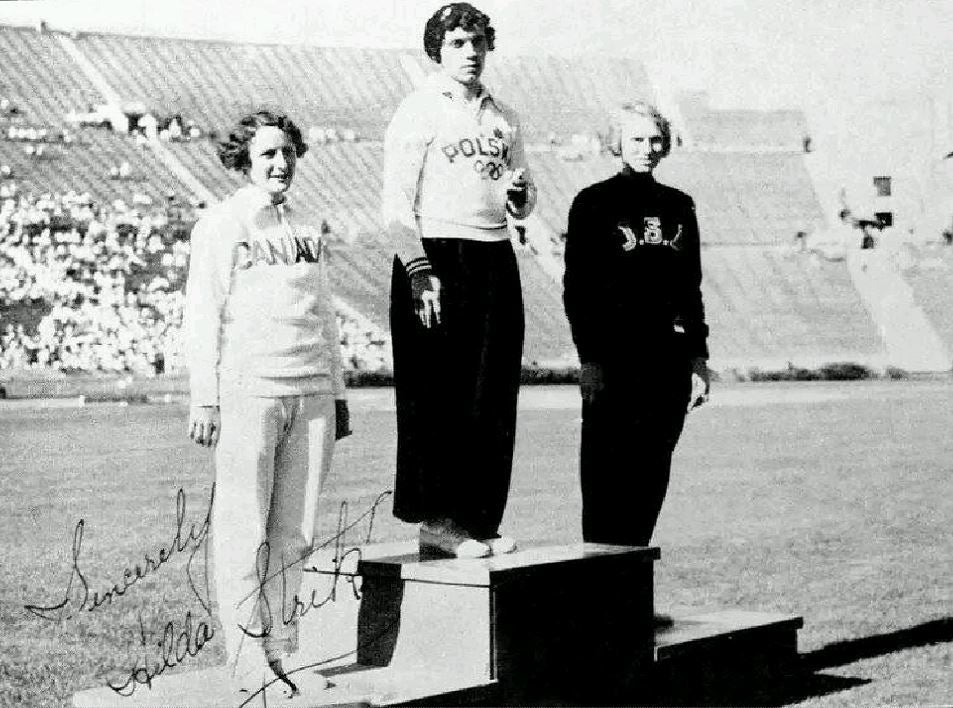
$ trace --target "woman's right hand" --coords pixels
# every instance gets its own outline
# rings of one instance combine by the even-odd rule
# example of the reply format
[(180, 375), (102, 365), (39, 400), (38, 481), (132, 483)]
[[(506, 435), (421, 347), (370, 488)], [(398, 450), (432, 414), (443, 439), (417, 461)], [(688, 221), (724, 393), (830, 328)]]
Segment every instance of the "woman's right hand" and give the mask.
[(428, 329), (441, 323), (441, 286), (440, 279), (428, 272), (413, 274), (410, 279), (412, 296), (415, 312), (422, 325)]
[(190, 410), (189, 423), (189, 437), (196, 443), (202, 446), (211, 448), (217, 444), (220, 434), (220, 410), (218, 406), (192, 406)]
[(598, 363), (582, 363), (580, 369), (580, 387), (582, 399), (588, 404), (592, 404), (600, 394), (604, 391), (605, 387), (604, 373), (602, 368)]

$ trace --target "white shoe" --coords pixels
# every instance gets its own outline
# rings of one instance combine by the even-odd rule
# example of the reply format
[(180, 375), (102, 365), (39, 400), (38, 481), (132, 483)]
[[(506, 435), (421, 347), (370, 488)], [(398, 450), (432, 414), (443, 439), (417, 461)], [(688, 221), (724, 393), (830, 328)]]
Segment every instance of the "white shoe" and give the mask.
[(517, 542), (513, 537), (507, 536), (499, 536), (498, 538), (486, 539), (482, 542), (489, 547), (493, 556), (509, 554), (517, 550)]
[(439, 520), (423, 523), (420, 528), (419, 537), (419, 545), (422, 555), (433, 555), (446, 557), (469, 558), (482, 558), (490, 555), (491, 551), (489, 546), (473, 538), (450, 520)]

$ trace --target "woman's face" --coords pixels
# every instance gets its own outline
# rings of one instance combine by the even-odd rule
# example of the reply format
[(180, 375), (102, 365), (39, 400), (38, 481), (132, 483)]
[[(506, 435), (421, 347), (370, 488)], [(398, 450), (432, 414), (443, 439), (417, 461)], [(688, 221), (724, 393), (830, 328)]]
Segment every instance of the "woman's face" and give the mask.
[(273, 196), (281, 195), (288, 190), (294, 178), (297, 158), (294, 144), (288, 135), (276, 126), (262, 126), (256, 132), (249, 145), (250, 166), (248, 172), (248, 176), (251, 182)]
[(635, 173), (651, 173), (657, 166), (662, 157), (664, 150), (664, 139), (661, 131), (655, 120), (650, 117), (636, 114), (628, 117), (622, 121), (621, 134), (622, 159)]

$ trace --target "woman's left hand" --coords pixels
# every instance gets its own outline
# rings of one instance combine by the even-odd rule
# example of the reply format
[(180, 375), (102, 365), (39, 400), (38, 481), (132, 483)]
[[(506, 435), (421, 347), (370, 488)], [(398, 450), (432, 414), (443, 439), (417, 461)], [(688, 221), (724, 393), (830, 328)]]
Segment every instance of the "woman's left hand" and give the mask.
[(691, 385), (692, 383), (691, 395), (688, 407), (688, 413), (699, 407), (708, 401), (710, 386), (710, 375), (706, 359), (699, 357), (692, 360)]
[(336, 423), (335, 440), (339, 440), (351, 434), (349, 409), (347, 400), (343, 399), (335, 399), (335, 419)]

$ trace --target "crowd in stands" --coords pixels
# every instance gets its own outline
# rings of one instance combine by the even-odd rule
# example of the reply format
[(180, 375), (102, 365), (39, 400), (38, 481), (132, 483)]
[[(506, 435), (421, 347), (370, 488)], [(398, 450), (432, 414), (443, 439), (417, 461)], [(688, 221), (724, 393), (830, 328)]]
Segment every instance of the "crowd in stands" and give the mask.
[[(197, 213), (172, 201), (157, 208), (147, 203), (128, 205), (119, 199), (111, 204), (96, 204), (89, 196), (72, 193), (34, 197), (7, 195), (0, 206), (0, 370), (25, 369), (152, 375), (179, 368), (182, 364), (181, 320), (189, 247), (188, 235)], [(346, 363), (351, 369), (376, 371), (390, 368), (390, 345), (386, 334), (369, 323), (338, 315)]]
[(67, 130), (53, 129), (45, 127), (29, 126), (9, 125), (4, 136), (6, 140), (13, 141), (31, 143), (59, 143), (68, 144), (72, 143), (74, 139), (71, 133)]
[(357, 142), (360, 138), (358, 134), (354, 129), (346, 128), (339, 130), (333, 127), (312, 126), (308, 129), (307, 138), (309, 142), (316, 144), (327, 144), (341, 142)]
[(168, 142), (187, 142), (200, 139), (206, 136), (205, 132), (192, 120), (184, 120), (180, 114), (174, 114), (170, 116), (158, 117), (148, 112), (130, 121), (130, 133), (140, 141), (146, 141), (158, 139)]
[(114, 165), (109, 168), (108, 177), (115, 180), (129, 180), (135, 178), (131, 164), (127, 161), (124, 161), (118, 165)]
[(8, 97), (0, 98), (0, 117), (9, 117), (19, 114), (19, 109)]

